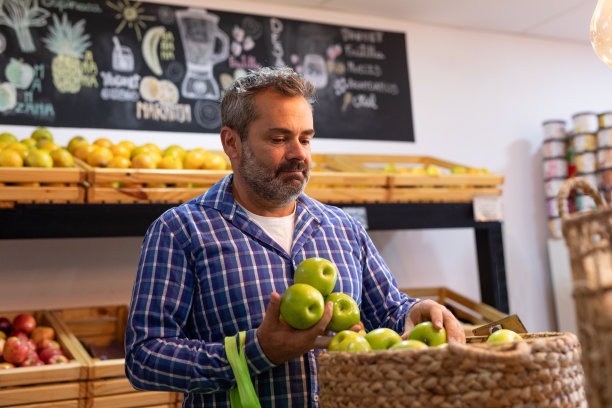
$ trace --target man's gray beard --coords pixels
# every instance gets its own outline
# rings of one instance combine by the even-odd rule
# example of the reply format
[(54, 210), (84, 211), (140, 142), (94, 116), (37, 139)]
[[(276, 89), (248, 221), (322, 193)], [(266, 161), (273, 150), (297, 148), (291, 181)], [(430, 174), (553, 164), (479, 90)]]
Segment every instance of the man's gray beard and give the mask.
[(281, 207), (289, 205), (296, 200), (303, 191), (309, 179), (310, 173), (310, 169), (306, 172), (306, 176), (303, 183), (298, 186), (284, 182), (274, 174), (269, 174), (266, 169), (253, 154), (246, 141), (242, 146), (242, 159), (239, 165), (241, 175), (249, 186), (257, 195), (275, 205)]

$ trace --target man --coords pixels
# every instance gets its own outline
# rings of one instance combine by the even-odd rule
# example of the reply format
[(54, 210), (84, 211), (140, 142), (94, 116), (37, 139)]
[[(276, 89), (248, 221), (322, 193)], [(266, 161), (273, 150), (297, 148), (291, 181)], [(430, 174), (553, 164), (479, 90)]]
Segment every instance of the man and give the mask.
[(430, 300), (418, 301), (398, 291), (394, 278), (361, 225), (341, 210), (312, 200), (303, 193), (310, 174), (311, 160), (310, 144), (315, 132), (311, 104), (315, 87), (288, 68), (263, 68), (237, 80), (227, 91), (221, 102), (222, 127), (221, 140), (234, 171), (201, 196), (168, 211), (151, 225), (145, 237), (133, 294), (126, 334), (126, 374), (137, 389), (181, 391), (185, 393), (184, 406), (230, 407), (229, 390), (237, 384), (225, 353), (224, 338), (246, 331), (245, 355), (255, 389), (262, 406), (295, 407), (318, 406), (317, 353), (314, 341), (323, 334), (332, 314), (331, 304), (327, 304), (322, 319), (310, 329), (296, 330), (279, 320), (280, 295), (293, 283), (293, 272), (301, 261), (318, 255), (337, 264), (339, 274), (335, 289), (353, 297), (361, 307), (361, 319), (367, 331), (380, 327), (389, 327), (406, 336), (411, 327), (424, 320), (432, 320), (438, 328), (445, 326), (450, 341), (465, 342), (463, 330), (451, 313), (442, 306)]

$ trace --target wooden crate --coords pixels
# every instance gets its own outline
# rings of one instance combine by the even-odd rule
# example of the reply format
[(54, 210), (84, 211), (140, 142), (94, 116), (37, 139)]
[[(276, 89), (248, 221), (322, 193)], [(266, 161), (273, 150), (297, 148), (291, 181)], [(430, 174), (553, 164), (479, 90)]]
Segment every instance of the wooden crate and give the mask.
[[(212, 170), (187, 170), (135, 169), (98, 168), (90, 166), (86, 163), (77, 159), (77, 163), (86, 173), (87, 188), (86, 201), (90, 203), (149, 203), (153, 202), (170, 203), (182, 203), (200, 195), (207, 191), (211, 186), (231, 172), (227, 170), (222, 171)], [(120, 187), (112, 186), (116, 183), (120, 183)], [(159, 185), (171, 185), (161, 187)], [(195, 187), (187, 187), (191, 184)]]
[(506, 314), (486, 304), (472, 300), (450, 289), (443, 287), (429, 287), (425, 288), (413, 288), (399, 289), (413, 298), (432, 299), (445, 306), (461, 321), (467, 336), (472, 336), (472, 329), (508, 316)]
[(6, 317), (11, 320), (20, 313), (28, 313), (34, 316), (38, 325), (52, 326), (56, 332), (56, 339), (59, 343), (64, 353), (71, 361), (66, 364), (48, 365), (36, 367), (28, 367), (0, 370), (0, 407), (17, 407), (21, 408), (40, 407), (76, 407), (82, 405), (85, 397), (85, 381), (87, 373), (86, 366), (79, 353), (73, 346), (71, 339), (63, 328), (56, 324), (55, 320), (46, 311), (12, 311), (10, 312), (0, 312), (0, 316)]
[(159, 406), (168, 407), (175, 407), (177, 399), (177, 393), (172, 392), (138, 391), (132, 387), (125, 375), (125, 358), (113, 358), (106, 360), (101, 360), (93, 357), (85, 347), (91, 345), (101, 347), (107, 346), (114, 340), (123, 344), (127, 319), (128, 307), (123, 305), (115, 306), (85, 307), (54, 310), (50, 312), (52, 317), (69, 335), (75, 350), (79, 352), (86, 363), (87, 370), (86, 393), (85, 407), (106, 408), (143, 407)]
[(85, 172), (81, 167), (65, 168), (42, 168), (24, 167), (20, 168), (0, 167), (0, 202), (5, 206), (9, 203), (83, 203), (85, 199), (85, 191), (82, 185), (85, 179)]
[[(475, 169), (428, 156), (368, 155), (328, 155), (316, 154), (312, 156), (315, 164), (306, 193), (312, 197), (321, 201), (335, 202), (471, 202), (476, 195), (502, 195), (500, 185), (503, 184), (503, 176), (491, 174), (452, 174), (451, 170), (456, 167), (464, 167), (468, 173)], [(404, 173), (388, 173), (383, 170), (386, 164), (393, 164), (399, 169), (426, 169), (434, 166), (439, 173), (435, 175)]]

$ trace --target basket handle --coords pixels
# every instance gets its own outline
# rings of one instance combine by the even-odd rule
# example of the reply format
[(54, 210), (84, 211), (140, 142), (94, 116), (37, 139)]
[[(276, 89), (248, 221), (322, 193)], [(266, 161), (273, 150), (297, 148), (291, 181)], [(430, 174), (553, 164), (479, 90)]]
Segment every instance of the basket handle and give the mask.
[(569, 197), (572, 191), (579, 188), (586, 194), (593, 198), (599, 208), (604, 207), (605, 204), (601, 197), (593, 187), (585, 180), (579, 177), (572, 177), (565, 180), (557, 195), (557, 202), (560, 218), (566, 218), (569, 214), (566, 207), (565, 202)]
[(523, 340), (497, 346), (487, 347), (477, 347), (456, 343), (449, 343), (449, 351), (453, 353), (460, 354), (478, 361), (507, 362), (518, 360), (525, 360), (529, 355), (531, 351), (531, 347), (527, 342)]

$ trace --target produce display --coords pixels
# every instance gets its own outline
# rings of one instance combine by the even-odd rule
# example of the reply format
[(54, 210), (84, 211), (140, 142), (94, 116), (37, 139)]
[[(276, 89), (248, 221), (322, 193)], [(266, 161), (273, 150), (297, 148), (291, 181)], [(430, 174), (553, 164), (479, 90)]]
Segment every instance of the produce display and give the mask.
[(55, 330), (48, 326), (38, 325), (35, 317), (27, 313), (18, 314), (12, 321), (5, 317), (0, 317), (0, 369), (6, 369), (18, 367), (41, 366), (47, 364), (61, 364), (68, 363), (69, 359), (64, 354), (59, 344), (55, 339)]

